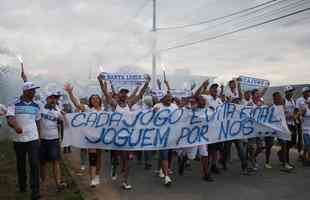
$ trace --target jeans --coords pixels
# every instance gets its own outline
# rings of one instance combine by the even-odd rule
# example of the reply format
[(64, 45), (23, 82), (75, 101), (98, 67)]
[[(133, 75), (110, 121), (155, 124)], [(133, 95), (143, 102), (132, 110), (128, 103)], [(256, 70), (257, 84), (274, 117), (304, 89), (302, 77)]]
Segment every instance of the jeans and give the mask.
[(17, 176), (19, 189), (22, 191), (26, 190), (27, 186), (27, 180), (26, 163), (26, 159), (28, 156), (28, 160), (30, 168), (30, 185), (32, 193), (32, 196), (37, 196), (39, 193), (39, 144), (38, 140), (33, 140), (35, 141), (25, 142), (15, 142), (13, 143), (15, 152), (16, 153), (17, 169)]
[(231, 147), (232, 143), (234, 143), (237, 150), (238, 156), (241, 162), (241, 166), (242, 170), (245, 170), (247, 167), (247, 146), (246, 142), (239, 140), (234, 140), (232, 141), (224, 142), (223, 157), (223, 164), (226, 166), (227, 161), (229, 157), (229, 155), (231, 151)]

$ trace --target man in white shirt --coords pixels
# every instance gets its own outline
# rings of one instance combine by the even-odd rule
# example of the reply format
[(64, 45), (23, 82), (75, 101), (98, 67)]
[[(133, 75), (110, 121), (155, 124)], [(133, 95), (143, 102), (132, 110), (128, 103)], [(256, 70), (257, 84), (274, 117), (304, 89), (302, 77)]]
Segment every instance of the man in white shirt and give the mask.
[[(205, 96), (206, 101), (207, 105), (208, 108), (214, 111), (219, 106), (223, 104), (222, 100), (218, 97), (218, 89), (219, 85), (215, 83), (211, 85), (209, 89), (209, 95)], [(217, 151), (222, 151), (223, 149), (223, 143), (216, 143), (214, 144), (209, 144), (208, 147), (209, 158), (211, 166), (211, 172), (218, 174), (220, 173), (218, 166), (217, 168), (218, 156)]]
[(296, 128), (298, 138), (297, 143), (297, 147), (299, 155), (299, 159), (301, 160), (303, 159), (302, 150), (303, 142), (302, 135), (303, 137), (302, 124), (303, 122), (301, 114), (306, 108), (306, 102), (310, 97), (310, 89), (309, 87), (305, 87), (303, 88), (302, 89), (302, 96), (297, 99), (296, 100), (296, 107), (298, 110), (297, 115), (298, 113), (298, 117), (295, 118)]
[(297, 140), (297, 129), (295, 121), (296, 121), (295, 118), (296, 109), (297, 109), (295, 100), (293, 99), (295, 88), (289, 85), (290, 86), (286, 86), (284, 90), (285, 94), (284, 103), (284, 112), (286, 120), (288, 127), (291, 132), (291, 142), (290, 140), (287, 144), (287, 150), (286, 155), (280, 155), (280, 157), (282, 156), (286, 156), (286, 159), (287, 161), (291, 166), (289, 158), (289, 154), (290, 148), (291, 148), (296, 144)]
[(46, 180), (47, 168), (47, 163), (50, 162), (52, 163), (54, 180), (56, 185), (57, 191), (61, 191), (65, 185), (61, 180), (60, 163), (59, 164), (60, 156), (60, 139), (59, 128), (58, 124), (64, 121), (64, 116), (61, 111), (57, 110), (56, 103), (56, 99), (57, 93), (49, 93), (46, 98), (46, 104), (41, 107), (42, 124), (42, 128), (40, 150), (40, 154), (41, 170), (40, 168), (42, 184)]
[(15, 132), (13, 136), (14, 148), (16, 153), (17, 169), (18, 184), (20, 192), (24, 193), (27, 189), (27, 182), (26, 159), (28, 157), (30, 168), (30, 181), (32, 193), (32, 200), (40, 199), (39, 190), (39, 146), (40, 124), (41, 117), (39, 105), (33, 101), (35, 95), (35, 91), (40, 87), (35, 86), (32, 82), (25, 82), (23, 85), (23, 93), (21, 97), (11, 104), (9, 106), (7, 112), (7, 120), (10, 127), (14, 129)]
[(296, 107), (300, 110), (306, 107), (306, 102), (307, 100), (310, 96), (310, 89), (309, 87), (305, 87), (303, 88), (302, 89), (302, 96), (297, 99), (296, 102)]

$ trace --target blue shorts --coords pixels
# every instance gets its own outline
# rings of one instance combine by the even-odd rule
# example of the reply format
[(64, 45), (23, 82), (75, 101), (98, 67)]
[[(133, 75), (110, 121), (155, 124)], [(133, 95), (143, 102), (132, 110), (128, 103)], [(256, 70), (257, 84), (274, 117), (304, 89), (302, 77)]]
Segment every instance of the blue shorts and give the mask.
[(308, 134), (303, 134), (304, 149), (308, 149), (309, 151), (310, 147), (310, 135)]
[(60, 160), (60, 144), (59, 139), (50, 140), (46, 140), (42, 139), (40, 145), (40, 152), (39, 150), (40, 156), (40, 160), (43, 161), (51, 161)]

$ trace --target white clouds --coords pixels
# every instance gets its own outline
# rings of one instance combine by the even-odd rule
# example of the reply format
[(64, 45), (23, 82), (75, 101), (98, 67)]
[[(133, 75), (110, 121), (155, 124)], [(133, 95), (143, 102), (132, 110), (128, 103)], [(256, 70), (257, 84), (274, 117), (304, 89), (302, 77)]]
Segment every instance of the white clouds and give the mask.
[[(150, 59), (144, 55), (149, 54), (152, 45), (151, 22), (151, 1), (136, 19), (131, 19), (146, 0), (107, 0), (79, 1), (75, 0), (61, 1), (42, 1), (2, 0), (0, 7), (0, 48), (3, 41), (11, 48), (23, 55), (26, 64), (30, 70), (59, 75), (64, 74), (69, 74), (74, 77), (84, 77), (88, 74), (89, 66), (96, 67), (99, 63), (108, 66), (120, 66), (138, 63), (145, 69), (150, 70)], [(237, 34), (209, 42), (186, 48), (168, 52), (162, 56), (169, 69), (183, 67), (191, 68), (193, 72), (208, 75), (218, 75), (229, 77), (241, 74), (255, 75), (265, 78), (270, 78), (273, 84), (281, 84), (287, 82), (304, 82), (308, 80), (309, 72), (297, 74), (296, 68), (305, 71), (309, 71), (310, 61), (306, 59), (309, 54), (309, 22), (299, 22), (295, 16), (296, 23), (273, 24), (253, 30)], [(214, 0), (199, 0), (195, 1), (177, 0), (158, 1), (158, 23), (162, 26), (186, 24), (203, 19), (217, 17), (227, 13), (258, 4), (264, 1), (243, 0), (219, 2)], [(159, 46), (165, 47), (172, 41), (196, 30), (194, 29), (159, 33)], [(231, 27), (223, 27), (207, 34), (194, 35), (195, 39), (200, 39), (207, 36), (216, 34)], [(0, 61), (17, 65), (16, 61), (6, 60), (0, 56)], [(302, 25), (296, 25), (297, 22)]]

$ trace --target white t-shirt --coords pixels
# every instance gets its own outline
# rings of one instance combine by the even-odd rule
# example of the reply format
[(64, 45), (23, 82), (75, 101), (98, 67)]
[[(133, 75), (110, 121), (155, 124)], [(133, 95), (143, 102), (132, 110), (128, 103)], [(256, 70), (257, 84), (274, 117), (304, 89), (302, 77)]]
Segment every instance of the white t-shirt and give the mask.
[(299, 109), (305, 109), (306, 105), (306, 99), (302, 96), (303, 97), (299, 97), (296, 101), (296, 107)]
[(16, 134), (18, 133), (14, 132), (13, 137), (13, 141), (18, 142), (27, 142), (32, 141), (40, 139), (39, 138), (36, 122), (37, 121), (41, 119), (41, 117), (40, 108), (38, 104), (32, 101), (33, 102), (26, 102), (20, 99), (18, 99), (11, 103), (8, 107), (8, 108), (6, 116), (9, 117), (15, 117), (18, 124), (22, 129), (24, 131), (20, 134)]
[(310, 136), (310, 110), (308, 106), (306, 106), (306, 112), (304, 116), (303, 117), (302, 126), (302, 130), (304, 134), (309, 134)]
[(239, 92), (237, 88), (235, 89), (235, 93), (231, 90), (232, 89), (228, 87), (227, 90), (226, 90), (224, 95), (232, 100), (239, 98)]
[(63, 117), (60, 111), (53, 109), (48, 109), (44, 107), (41, 108), (42, 122), (42, 127), (41, 138), (47, 140), (51, 140), (60, 138), (59, 137), (58, 126), (58, 122), (59, 120), (63, 120)]
[(294, 111), (296, 108), (296, 104), (294, 100), (293, 99), (289, 100), (288, 101), (285, 97), (284, 111), (286, 112), (284, 112), (286, 116), (286, 120), (288, 125), (294, 125), (294, 120), (290, 117), (288, 116), (292, 116), (294, 112)]
[(208, 107), (210, 107), (215, 110), (217, 107), (223, 104), (222, 100), (218, 97), (214, 98), (213, 96), (209, 95), (206, 96), (206, 101), (207, 101), (206, 103)]
[(253, 106), (254, 104), (252, 100), (253, 99), (247, 100), (243, 98), (241, 102), (241, 105), (249, 106)]

